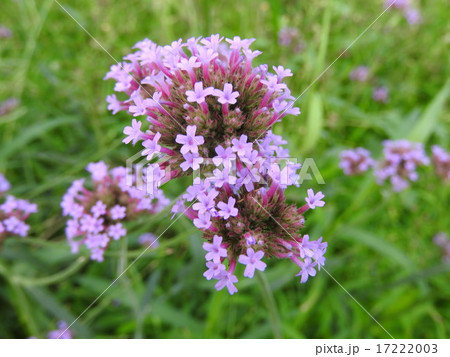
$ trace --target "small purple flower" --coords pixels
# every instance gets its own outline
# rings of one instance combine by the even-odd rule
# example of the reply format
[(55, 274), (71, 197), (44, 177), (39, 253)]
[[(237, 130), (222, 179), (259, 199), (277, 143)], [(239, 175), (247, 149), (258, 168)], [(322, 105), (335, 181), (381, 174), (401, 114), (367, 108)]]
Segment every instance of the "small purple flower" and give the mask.
[(156, 154), (160, 153), (161, 147), (158, 143), (159, 139), (161, 138), (161, 134), (159, 132), (155, 134), (154, 138), (150, 140), (150, 139), (145, 140), (142, 144), (145, 148), (142, 152), (142, 156), (147, 156), (147, 160), (151, 160), (154, 154), (156, 153)]
[(219, 291), (226, 287), (230, 295), (232, 295), (238, 291), (238, 289), (233, 284), (238, 282), (238, 281), (237, 277), (233, 274), (227, 271), (226, 271), (222, 273), (217, 277), (216, 277), (219, 281), (216, 283), (215, 288)]
[(227, 256), (227, 251), (226, 249), (221, 247), (222, 241), (223, 238), (219, 236), (215, 235), (213, 238), (213, 243), (206, 243), (208, 242), (203, 243), (203, 249), (207, 251), (207, 253), (204, 258), (208, 261), (212, 260), (215, 263), (219, 263), (221, 262), (221, 258), (226, 258)]
[(323, 207), (325, 204), (325, 202), (321, 200), (326, 196), (320, 191), (318, 193), (314, 194), (314, 192), (312, 189), (308, 189), (307, 191), (308, 197), (304, 199), (307, 203), (309, 207), (309, 208), (314, 209), (317, 207)]
[(97, 218), (88, 214), (86, 214), (82, 216), (80, 221), (82, 230), (86, 231), (87, 232), (97, 234), (104, 230), (103, 223), (103, 218)]
[(232, 140), (233, 147), (232, 145), (232, 150), (237, 153), (240, 157), (244, 157), (248, 154), (247, 153), (252, 151), (253, 149), (253, 144), (250, 142), (249, 144), (247, 141), (248, 138), (247, 135), (241, 135), (241, 136), (238, 141), (236, 138)]
[(301, 283), (306, 283), (309, 277), (310, 276), (314, 277), (316, 274), (315, 266), (316, 264), (311, 260), (313, 259), (306, 257), (308, 258), (305, 258), (304, 262), (300, 262), (301, 271), (295, 276), (301, 276)]
[(13, 32), (8, 28), (2, 25), (0, 25), (0, 38), (8, 38), (12, 36)]
[(220, 263), (215, 263), (211, 261), (206, 262), (206, 266), (208, 270), (204, 272), (203, 276), (208, 280), (210, 280), (219, 276), (226, 272), (226, 266)]
[(108, 229), (108, 235), (115, 240), (117, 240), (126, 235), (127, 232), (125, 228), (124, 229), (122, 223), (117, 223), (113, 225), (111, 225)]
[(232, 84), (228, 83), (226, 83), (225, 82), (223, 91), (218, 89), (215, 89), (213, 93), (217, 98), (218, 96), (218, 102), (222, 104), (234, 104), (238, 101), (235, 99), (239, 96), (239, 92), (237, 91), (232, 92), (234, 91), (233, 90)]
[(204, 159), (197, 154), (194, 154), (189, 152), (183, 155), (183, 156), (186, 161), (180, 164), (180, 166), (184, 172), (191, 168), (194, 170), (198, 170), (200, 168), (200, 164), (203, 163)]
[(95, 218), (97, 218), (105, 214), (106, 212), (106, 208), (107, 206), (101, 201), (97, 201), (95, 205), (91, 208), (91, 212)]
[(199, 202), (197, 202), (191, 207), (195, 210), (199, 212), (199, 214), (203, 214), (212, 210), (215, 206), (215, 199), (219, 193), (215, 190), (213, 190), (208, 193), (200, 193), (197, 197), (197, 198)]
[(369, 70), (367, 66), (359, 66), (357, 67), (351, 71), (349, 76), (351, 80), (355, 81), (364, 82), (368, 79), (369, 75)]
[(0, 173), (0, 194), (5, 192), (9, 190), (11, 187), (11, 186), (7, 179)]
[(230, 167), (232, 162), (236, 159), (236, 154), (234, 153), (232, 148), (228, 147), (224, 149), (221, 145), (220, 145), (215, 148), (215, 152), (217, 153), (217, 156), (213, 157), (212, 160), (214, 164), (218, 167), (222, 164), (226, 167)]
[(106, 100), (108, 104), (107, 109), (111, 111), (113, 115), (114, 115), (123, 110), (127, 108), (117, 99), (117, 98), (115, 94), (111, 95), (106, 96)]
[(118, 205), (116, 205), (112, 207), (109, 213), (110, 213), (110, 215), (111, 219), (115, 220), (124, 219), (126, 216), (126, 207)]
[(214, 91), (214, 87), (210, 87), (203, 89), (203, 82), (196, 82), (194, 85), (194, 90), (192, 91), (190, 90), (186, 91), (187, 99), (190, 102), (195, 102), (199, 104), (200, 104), (206, 101), (205, 100), (206, 96), (211, 95), (212, 95)]
[(207, 212), (203, 214), (199, 214), (198, 218), (195, 218), (193, 221), (194, 224), (197, 228), (202, 229), (207, 229), (210, 227), (211, 223), (211, 217), (210, 213)]
[(419, 10), (415, 8), (409, 8), (404, 10), (404, 15), (407, 21), (410, 25), (416, 25), (420, 23), (422, 19), (421, 14)]
[(244, 272), (244, 276), (249, 278), (253, 278), (255, 270), (264, 271), (267, 265), (260, 260), (264, 257), (264, 252), (260, 250), (256, 252), (251, 248), (247, 248), (247, 255), (239, 255), (239, 263), (246, 265), (245, 271)]
[(132, 144), (135, 145), (141, 138), (142, 133), (141, 130), (142, 122), (137, 120), (133, 118), (132, 121), (132, 125), (124, 128), (123, 133), (128, 136), (121, 141), (125, 143), (125, 144), (129, 144), (132, 140)]
[(159, 247), (159, 244), (158, 239), (154, 234), (150, 233), (145, 233), (141, 235), (140, 236), (138, 240), (138, 241), (140, 245), (155, 249), (155, 248)]
[(229, 197), (228, 202), (228, 203), (223, 202), (219, 202), (217, 206), (221, 210), (217, 213), (224, 219), (227, 220), (230, 216), (234, 217), (238, 215), (238, 209), (234, 207), (236, 201), (233, 197)]
[(91, 173), (93, 181), (100, 181), (107, 175), (108, 171), (108, 166), (102, 161), (101, 161), (97, 163), (89, 163), (86, 168), (87, 171)]
[(186, 129), (186, 135), (178, 134), (175, 141), (178, 143), (183, 145), (180, 150), (183, 155), (189, 152), (194, 154), (198, 153), (198, 146), (203, 144), (204, 140), (203, 136), (196, 136), (196, 129), (197, 129), (196, 125), (189, 125)]
[(48, 339), (70, 339), (74, 338), (72, 332), (67, 328), (69, 327), (66, 322), (62, 321), (57, 322), (57, 330), (50, 331), (47, 336)]
[(388, 102), (389, 98), (389, 91), (387, 87), (375, 87), (373, 91), (372, 96), (375, 101), (384, 103)]

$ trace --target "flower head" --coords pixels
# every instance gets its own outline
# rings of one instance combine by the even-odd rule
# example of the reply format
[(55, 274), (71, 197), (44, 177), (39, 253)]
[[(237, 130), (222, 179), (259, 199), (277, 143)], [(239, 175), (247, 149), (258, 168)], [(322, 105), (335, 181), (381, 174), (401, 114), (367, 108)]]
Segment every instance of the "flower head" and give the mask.
[(124, 225), (125, 222), (136, 218), (144, 213), (150, 214), (159, 212), (168, 202), (160, 190), (156, 190), (151, 196), (144, 190), (136, 187), (136, 178), (133, 178), (130, 187), (127, 181), (127, 170), (123, 167), (108, 169), (104, 162), (88, 164), (88, 170), (91, 174), (93, 188), (89, 190), (85, 184), (85, 180), (75, 180), (61, 201), (64, 216), (71, 216), (66, 225), (66, 236), (73, 253), (77, 253), (83, 245), (91, 251), (91, 260), (103, 261), (103, 254), (112, 240), (117, 240), (126, 235), (127, 231)]
[(366, 171), (375, 165), (375, 161), (371, 157), (369, 151), (363, 148), (359, 147), (353, 150), (344, 150), (340, 155), (341, 160), (339, 165), (343, 170), (346, 175), (358, 175)]
[(409, 181), (416, 181), (418, 178), (417, 167), (421, 166), (428, 165), (430, 161), (425, 152), (421, 143), (415, 143), (404, 140), (391, 141), (390, 139), (383, 142), (383, 159), (379, 162), (375, 171), (375, 176), (378, 183), (382, 184), (385, 180), (389, 179), (395, 192), (401, 191), (409, 187)]
[(9, 195), (3, 196), (11, 187), (11, 186), (7, 179), (0, 173), (0, 245), (5, 238), (16, 236), (23, 237), (27, 236), (30, 226), (26, 222), (30, 214), (37, 212), (37, 205), (25, 200), (16, 198), (15, 196)]

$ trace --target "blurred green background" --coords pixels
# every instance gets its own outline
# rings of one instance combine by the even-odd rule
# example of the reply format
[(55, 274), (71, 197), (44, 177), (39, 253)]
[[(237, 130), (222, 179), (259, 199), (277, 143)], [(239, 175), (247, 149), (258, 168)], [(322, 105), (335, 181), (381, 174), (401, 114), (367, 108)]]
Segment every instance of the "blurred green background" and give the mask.
[[(448, 1), (440, 0), (429, 2), (412, 0), (422, 10), (422, 23), (411, 27), (398, 10), (387, 11), (297, 102), (303, 113), (298, 117), (286, 117), (274, 130), (288, 139), (292, 157), (314, 157), (327, 185), (320, 186), (311, 181), (288, 191), (289, 199), (301, 205), (308, 187), (325, 192), (327, 205), (308, 214), (305, 232), (315, 238), (322, 236), (329, 242), (326, 270), (396, 338), (444, 338), (450, 336), (450, 265), (442, 263), (440, 250), (431, 241), (438, 231), (450, 233), (449, 205), (450, 189), (428, 167), (420, 171), (420, 178), (410, 189), (395, 195), (388, 186), (378, 187), (371, 173), (358, 177), (346, 177), (338, 167), (339, 151), (363, 145), (379, 157), (383, 140), (405, 138), (423, 142), (428, 150), (435, 143), (449, 149), (450, 118), (448, 113), (450, 29), (448, 23)], [(122, 165), (135, 150), (121, 143), (123, 127), (131, 120), (126, 114), (112, 115), (106, 111), (105, 95), (112, 93), (113, 83), (102, 80), (114, 60), (71, 19), (53, 0), (0, 0), (0, 24), (12, 30), (12, 37), (0, 39), (0, 102), (11, 97), (20, 99), (19, 107), (0, 118), (0, 169), (13, 185), (13, 194), (38, 203), (40, 211), (29, 219), (32, 226), (29, 238), (8, 238), (0, 252), (0, 338), (45, 337), (59, 319), (72, 323), (116, 277), (123, 261), (118, 262), (121, 242), (112, 243), (102, 264), (87, 261), (88, 254), (72, 256), (64, 236), (64, 223), (58, 203), (72, 180), (86, 175), (84, 168), (88, 162), (102, 160), (112, 165)], [(76, 338), (275, 338), (385, 338), (389, 337), (324, 270), (306, 284), (300, 285), (296, 265), (286, 261), (270, 261), (262, 280), (240, 278), (238, 294), (230, 297), (226, 291), (215, 292), (212, 283), (203, 279), (204, 263), (200, 233), (186, 218), (181, 218), (162, 235), (159, 248), (149, 251), (72, 326)], [(259, 62), (291, 68), (295, 75), (287, 82), (296, 97), (383, 11), (383, 0), (363, 2), (355, 0), (278, 1), (140, 0), (119, 1), (60, 0), (61, 5), (118, 61), (145, 36), (163, 46), (179, 38), (217, 34), (257, 39), (252, 48), (262, 50)], [(156, 216), (143, 218), (128, 237), (128, 263), (144, 250), (136, 244), (139, 232), (149, 231), (160, 235), (171, 222), (166, 210)], [(299, 53), (278, 43), (278, 32), (285, 27), (297, 28), (305, 48)], [(366, 83), (350, 82), (348, 73), (359, 64), (370, 67), (371, 79)], [(381, 85), (389, 87), (390, 99), (385, 105), (372, 100), (372, 88)], [(172, 199), (182, 192), (188, 181), (173, 182), (165, 189)]]

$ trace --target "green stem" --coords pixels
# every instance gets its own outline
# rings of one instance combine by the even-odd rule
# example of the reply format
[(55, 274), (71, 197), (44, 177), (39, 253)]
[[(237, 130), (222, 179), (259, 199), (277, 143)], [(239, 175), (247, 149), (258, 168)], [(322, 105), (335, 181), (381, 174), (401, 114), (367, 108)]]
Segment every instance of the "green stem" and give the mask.
[(82, 268), (87, 261), (87, 257), (79, 257), (75, 262), (64, 270), (52, 275), (46, 277), (38, 278), (29, 278), (21, 276), (12, 276), (11, 279), (14, 283), (21, 285), (30, 286), (43, 286), (53, 284), (64, 280), (75, 273)]
[(280, 319), (279, 314), (273, 294), (271, 290), (267, 279), (265, 275), (260, 272), (256, 272), (256, 275), (261, 288), (263, 294), (263, 298), (269, 312), (274, 337), (278, 339), (282, 338), (282, 335), (280, 325)]

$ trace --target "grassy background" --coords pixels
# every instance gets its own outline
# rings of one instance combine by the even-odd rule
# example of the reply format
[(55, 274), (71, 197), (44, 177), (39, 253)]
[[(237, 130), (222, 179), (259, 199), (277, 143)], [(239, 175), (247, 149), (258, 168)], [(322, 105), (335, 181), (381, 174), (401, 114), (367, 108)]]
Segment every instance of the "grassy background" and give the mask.
[[(302, 116), (285, 118), (275, 129), (288, 139), (293, 157), (314, 157), (327, 184), (319, 187), (312, 181), (288, 192), (290, 200), (301, 203), (308, 187), (325, 191), (328, 205), (308, 214), (307, 232), (314, 237), (322, 235), (329, 243), (327, 270), (396, 338), (442, 338), (450, 336), (450, 265), (442, 264), (439, 249), (431, 243), (433, 235), (440, 231), (450, 233), (449, 213), (450, 189), (427, 168), (421, 171), (420, 179), (410, 190), (397, 194), (375, 184), (372, 174), (354, 178), (344, 176), (338, 168), (338, 153), (345, 148), (363, 146), (380, 155), (382, 139), (407, 138), (424, 142), (427, 148), (438, 143), (448, 150), (450, 120), (446, 106), (449, 89), (448, 47), (450, 43), (446, 0), (420, 1), (424, 23), (411, 28), (397, 10), (388, 12), (298, 100)], [(125, 242), (115, 242), (108, 250), (106, 261), (102, 265), (71, 254), (65, 240), (59, 201), (72, 180), (84, 175), (86, 163), (102, 159), (113, 165), (122, 165), (134, 151), (121, 143), (123, 126), (130, 121), (126, 115), (113, 116), (106, 111), (105, 96), (112, 92), (113, 83), (101, 80), (113, 61), (53, 0), (1, 0), (0, 23), (12, 29), (13, 37), (0, 40), (0, 101), (9, 97), (20, 98), (21, 106), (0, 119), (0, 169), (13, 184), (13, 193), (38, 203), (41, 211), (31, 218), (32, 230), (28, 239), (8, 239), (0, 253), (0, 338), (43, 337), (60, 319), (70, 323), (114, 280), (125, 261), (118, 258), (128, 242), (128, 262), (143, 250), (136, 243), (139, 232), (151, 231), (159, 235), (171, 223), (166, 212), (140, 220)], [(296, 266), (289, 262), (271, 260), (262, 280), (240, 278), (238, 295), (229, 296), (226, 291), (217, 292), (202, 276), (204, 265), (200, 234), (187, 219), (181, 218), (161, 237), (161, 247), (144, 255), (73, 327), (77, 337), (132, 338), (269, 338), (280, 335), (287, 338), (385, 338), (390, 337), (323, 271), (305, 285), (299, 285)], [(61, 4), (118, 60), (130, 51), (132, 44), (147, 37), (162, 45), (177, 39), (216, 33), (227, 36), (256, 37), (254, 47), (263, 51), (260, 62), (292, 68), (295, 75), (288, 82), (294, 95), (298, 95), (381, 13), (383, 1), (369, 1), (364, 7), (356, 0), (214, 2), (207, 0), (138, 0), (123, 1), (60, 0)], [(277, 33), (284, 25), (298, 28), (307, 46), (300, 55), (278, 45)], [(347, 79), (352, 68), (362, 64), (369, 66), (373, 76), (369, 84), (353, 83)], [(370, 99), (373, 85), (386, 85), (390, 90), (390, 103), (380, 104)], [(186, 187), (186, 182), (174, 182), (166, 190), (172, 199)], [(270, 293), (260, 287), (267, 282)]]

